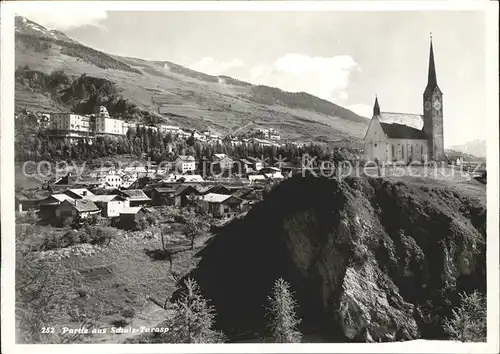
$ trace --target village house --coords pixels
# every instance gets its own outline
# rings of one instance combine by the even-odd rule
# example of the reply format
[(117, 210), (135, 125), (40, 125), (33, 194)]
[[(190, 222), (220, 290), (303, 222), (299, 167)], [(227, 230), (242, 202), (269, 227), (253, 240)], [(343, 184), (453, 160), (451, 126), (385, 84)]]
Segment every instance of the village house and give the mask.
[(265, 182), (268, 178), (263, 174), (257, 174), (255, 175), (248, 175), (247, 177), (250, 182)]
[(163, 124), (159, 124), (158, 127), (160, 133), (165, 134), (175, 134), (179, 132), (181, 127), (168, 125)]
[(129, 203), (130, 207), (134, 207), (151, 205), (152, 201), (142, 190), (138, 189), (129, 189), (125, 190), (122, 190), (118, 191), (118, 194), (127, 199)]
[(64, 219), (73, 218), (77, 216), (83, 219), (90, 217), (91, 215), (98, 214), (101, 212), (97, 205), (89, 200), (83, 199), (81, 200), (72, 200), (74, 201), (67, 200), (63, 201), (60, 205), (56, 207), (55, 212), (56, 218)]
[(249, 157), (246, 159), (252, 163), (252, 169), (255, 171), (260, 171), (264, 166), (263, 162), (261, 159), (253, 157)]
[(230, 176), (233, 166), (233, 159), (232, 159), (225, 154), (214, 154), (213, 158), (213, 162), (210, 165), (210, 173), (213, 174), (221, 174), (225, 176)]
[(108, 174), (110, 175), (103, 176), (99, 178), (100, 186), (101, 188), (110, 189), (114, 189), (122, 187), (123, 183), (122, 177), (116, 174)]
[(241, 158), (243, 159), (239, 159), (236, 161), (234, 163), (233, 169), (235, 173), (241, 175), (245, 175), (254, 171), (253, 168), (253, 163), (247, 159)]
[(280, 169), (276, 167), (266, 167), (260, 170), (260, 174), (264, 175), (266, 178), (271, 179), (284, 179), (284, 177), (282, 174)]
[(198, 199), (200, 194), (197, 188), (196, 188), (192, 185), (180, 185), (176, 190), (174, 196), (175, 194), (175, 203), (174, 203), (176, 207), (183, 207), (191, 205)]
[(119, 211), (119, 227), (125, 230), (129, 230), (134, 229), (141, 219), (145, 218), (147, 213), (146, 209), (142, 207), (129, 207), (123, 208)]
[(177, 170), (181, 172), (183, 174), (190, 171), (194, 171), (196, 167), (196, 162), (194, 157), (193, 156), (183, 155), (179, 155), (175, 161), (175, 165)]
[(153, 188), (151, 196), (152, 197), (153, 205), (174, 205), (175, 203), (175, 194), (176, 188), (170, 187), (155, 187), (157, 188)]
[(40, 213), (39, 214), (41, 218), (45, 219), (49, 219), (55, 217), (55, 210), (62, 202), (66, 201), (74, 201), (74, 199), (69, 196), (65, 194), (53, 194), (48, 197), (44, 199), (39, 202)]
[(77, 181), (77, 178), (73, 177), (71, 172), (68, 172), (67, 175), (57, 179), (53, 184), (54, 186), (63, 187), (73, 186), (76, 185)]
[(228, 218), (233, 216), (241, 212), (242, 200), (238, 198), (231, 195), (219, 194), (214, 193), (210, 193), (205, 195), (200, 198), (200, 203), (203, 209), (207, 212), (211, 214), (215, 217), (223, 217)]
[(129, 201), (125, 198), (121, 196), (117, 195), (94, 195), (84, 198), (91, 201), (101, 210), (102, 216), (107, 217), (118, 217), (121, 210), (125, 208), (129, 207)]
[(40, 210), (40, 202), (47, 198), (51, 194), (45, 190), (40, 190), (42, 191), (23, 193), (16, 193), (15, 202), (17, 212), (23, 212), (31, 210)]

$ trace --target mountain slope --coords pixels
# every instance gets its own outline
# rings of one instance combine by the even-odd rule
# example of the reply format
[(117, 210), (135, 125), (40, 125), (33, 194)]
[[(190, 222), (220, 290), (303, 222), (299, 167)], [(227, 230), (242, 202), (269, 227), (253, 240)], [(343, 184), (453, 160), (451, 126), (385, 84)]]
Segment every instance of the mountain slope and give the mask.
[(452, 146), (451, 145), (450, 150), (454, 150), (462, 153), (475, 156), (475, 157), (484, 158), (486, 157), (486, 141), (484, 140), (475, 140), (459, 145)]
[[(201, 73), (167, 61), (149, 61), (137, 58), (121, 57), (104, 53), (80, 44), (59, 31), (49, 30), (31, 21), (18, 17), (16, 21), (16, 67), (28, 65), (30, 69), (46, 73), (61, 69), (68, 75), (79, 76), (83, 73), (96, 78), (105, 78), (114, 84), (119, 95), (144, 110), (160, 113), (174, 123), (184, 127), (199, 129), (210, 129), (226, 134), (248, 123), (279, 129), (285, 138), (301, 140), (348, 141), (356, 142), (362, 137), (369, 121), (344, 108), (306, 93), (290, 93), (272, 87), (252, 85), (226, 76), (214, 76)], [(16, 85), (16, 108), (35, 108), (37, 104), (36, 100), (45, 101), (39, 106), (57, 110), (57, 104), (52, 106), (45, 98), (34, 96), (23, 87)]]

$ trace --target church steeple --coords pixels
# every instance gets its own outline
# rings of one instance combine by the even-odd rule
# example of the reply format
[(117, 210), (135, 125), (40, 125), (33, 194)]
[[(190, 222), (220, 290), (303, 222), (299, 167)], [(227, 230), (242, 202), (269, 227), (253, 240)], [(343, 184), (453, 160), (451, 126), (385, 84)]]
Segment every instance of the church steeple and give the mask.
[(423, 104), (424, 108), (423, 121), (423, 130), (428, 142), (427, 154), (429, 158), (435, 158), (440, 159), (444, 157), (444, 142), (443, 119), (443, 94), (438, 86), (437, 81), (432, 39), (432, 35), (431, 33), (430, 44), (428, 76), (428, 81), (423, 96)]
[(435, 64), (434, 57), (432, 39), (432, 32), (430, 35), (430, 48), (429, 59), (428, 76), (428, 80), (425, 92), (428, 93), (432, 92), (438, 85), (437, 84), (437, 80)]
[(377, 96), (376, 96), (374, 105), (373, 110), (373, 117), (378, 116), (380, 116), (380, 109)]

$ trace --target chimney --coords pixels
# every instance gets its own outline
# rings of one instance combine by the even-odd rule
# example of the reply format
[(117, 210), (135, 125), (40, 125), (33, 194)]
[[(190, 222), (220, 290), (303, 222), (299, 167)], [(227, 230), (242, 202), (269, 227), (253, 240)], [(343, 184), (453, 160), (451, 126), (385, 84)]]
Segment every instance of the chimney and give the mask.
[(83, 191), (82, 194), (84, 196), (88, 195), (87, 194), (87, 191)]

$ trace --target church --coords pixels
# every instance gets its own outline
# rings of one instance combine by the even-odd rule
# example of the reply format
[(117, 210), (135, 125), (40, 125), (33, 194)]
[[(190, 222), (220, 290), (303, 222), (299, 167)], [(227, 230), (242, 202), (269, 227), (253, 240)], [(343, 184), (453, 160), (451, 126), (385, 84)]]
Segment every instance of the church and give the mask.
[(373, 115), (364, 138), (364, 155), (366, 160), (384, 162), (398, 162), (408, 163), (417, 161), (422, 162), (427, 159), (444, 160), (443, 117), (443, 94), (438, 86), (437, 81), (432, 41), (431, 36), (430, 47), (428, 77), (427, 85), (423, 94), (423, 115), (406, 113), (381, 112), (377, 96), (373, 109)]

